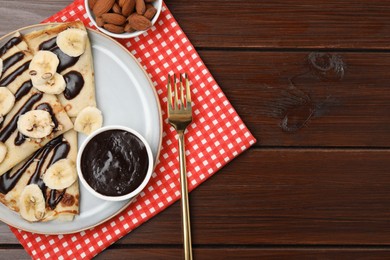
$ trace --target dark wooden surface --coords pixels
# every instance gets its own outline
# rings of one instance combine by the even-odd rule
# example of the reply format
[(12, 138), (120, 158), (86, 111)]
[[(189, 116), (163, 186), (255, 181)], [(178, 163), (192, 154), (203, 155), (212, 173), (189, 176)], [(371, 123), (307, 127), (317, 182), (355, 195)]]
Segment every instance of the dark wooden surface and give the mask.
[[(194, 255), (196, 259), (243, 259), (276, 258), (354, 259), (358, 258), (381, 259), (390, 258), (390, 36), (390, 3), (385, 1), (322, 0), (318, 1), (198, 0), (169, 0), (168, 6), (233, 105), (257, 139), (258, 143), (225, 167), (190, 194), (193, 233)], [(180, 219), (180, 208), (178, 202), (107, 249), (96, 259), (111, 259), (129, 257), (136, 259), (178, 259), (182, 258)], [(0, 35), (26, 25), (37, 23), (66, 6), (72, 1), (20, 1), (0, 0)], [(6, 225), (0, 223), (0, 259), (25, 259), (29, 258)]]

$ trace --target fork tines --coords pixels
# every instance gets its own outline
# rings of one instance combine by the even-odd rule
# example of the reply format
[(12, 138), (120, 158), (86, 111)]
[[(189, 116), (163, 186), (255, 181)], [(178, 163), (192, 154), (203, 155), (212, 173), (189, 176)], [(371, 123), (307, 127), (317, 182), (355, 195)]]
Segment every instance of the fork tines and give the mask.
[[(177, 78), (175, 74), (173, 75), (173, 79), (172, 81), (172, 76), (168, 74), (168, 82), (167, 86), (168, 90), (168, 104), (170, 105), (170, 109), (175, 109), (173, 110), (180, 109), (190, 109), (191, 107), (191, 97), (190, 86), (188, 77), (186, 73), (184, 73), (184, 78), (182, 73), (179, 77), (179, 82), (177, 82)], [(173, 93), (173, 101), (172, 98), (172, 83), (174, 88)], [(176, 85), (179, 85), (179, 92), (178, 90), (178, 86)], [(184, 93), (184, 87), (185, 89), (185, 96)], [(179, 95), (180, 92), (180, 97)]]

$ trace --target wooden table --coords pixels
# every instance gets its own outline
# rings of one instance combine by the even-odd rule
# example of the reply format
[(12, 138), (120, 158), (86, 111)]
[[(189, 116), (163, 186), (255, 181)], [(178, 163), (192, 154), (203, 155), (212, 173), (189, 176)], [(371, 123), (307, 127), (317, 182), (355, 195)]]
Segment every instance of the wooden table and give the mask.
[[(195, 259), (255, 259), (261, 257), (329, 258), (390, 257), (390, 7), (388, 1), (322, 0), (315, 1), (201, 0), (168, 0), (168, 6), (233, 105), (258, 140), (256, 145), (236, 159), (191, 193), (192, 228)], [(125, 256), (134, 259), (178, 259), (182, 257), (180, 206), (177, 202), (172, 206), (104, 251), (97, 259), (119, 259)], [(50, 1), (0, 0), (0, 35), (23, 26), (37, 23), (69, 4), (70, 0)], [(28, 259), (29, 257), (5, 224), (0, 224), (0, 259)]]

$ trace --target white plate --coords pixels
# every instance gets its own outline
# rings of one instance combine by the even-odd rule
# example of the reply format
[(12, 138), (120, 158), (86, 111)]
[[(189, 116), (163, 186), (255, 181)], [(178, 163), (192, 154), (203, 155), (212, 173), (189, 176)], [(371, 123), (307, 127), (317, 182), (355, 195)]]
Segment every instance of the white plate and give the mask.
[[(156, 92), (148, 76), (136, 59), (120, 44), (101, 33), (93, 30), (87, 30), (91, 41), (94, 60), (95, 80), (98, 107), (103, 111), (104, 125), (122, 125), (130, 127), (141, 133), (149, 143), (156, 161), (160, 150), (162, 135), (162, 121), (160, 105)], [(31, 232), (45, 234), (64, 234), (77, 232), (91, 228), (106, 221), (119, 213), (129, 205), (132, 201), (110, 202), (101, 200), (93, 196), (80, 184), (80, 214), (71, 222), (52, 221), (45, 223), (30, 223), (22, 219), (19, 215), (0, 203), (0, 220), (14, 227)], [(22, 34), (43, 28), (48, 25), (35, 25), (17, 30)], [(13, 32), (0, 38), (0, 47), (13, 36)], [(86, 138), (79, 134), (79, 146)]]

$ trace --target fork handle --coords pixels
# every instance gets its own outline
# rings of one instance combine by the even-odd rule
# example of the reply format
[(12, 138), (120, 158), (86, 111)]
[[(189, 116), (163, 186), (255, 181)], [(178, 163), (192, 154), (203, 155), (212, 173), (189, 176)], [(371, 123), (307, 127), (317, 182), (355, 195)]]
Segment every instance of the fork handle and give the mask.
[(180, 172), (181, 195), (182, 215), (183, 232), (184, 252), (185, 260), (192, 260), (192, 249), (191, 236), (190, 217), (187, 182), (186, 169), (185, 143), (184, 142), (184, 131), (178, 131), (179, 150)]

